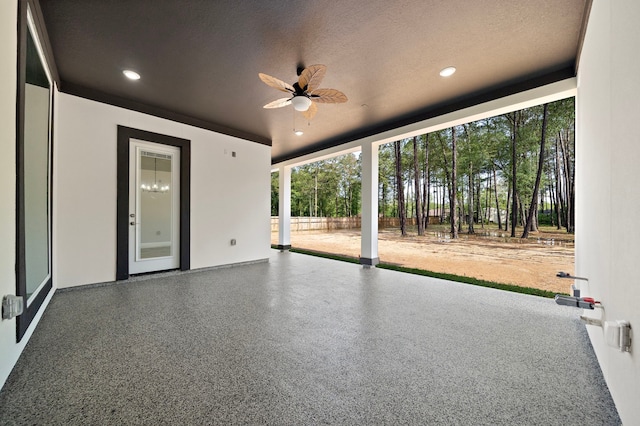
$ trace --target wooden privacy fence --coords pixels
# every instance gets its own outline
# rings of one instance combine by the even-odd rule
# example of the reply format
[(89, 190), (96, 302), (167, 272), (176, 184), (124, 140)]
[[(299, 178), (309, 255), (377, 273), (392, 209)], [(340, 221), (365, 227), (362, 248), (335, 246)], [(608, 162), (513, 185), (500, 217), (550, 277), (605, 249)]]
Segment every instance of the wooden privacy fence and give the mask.
[[(344, 217), (340, 218), (336, 217), (291, 217), (290, 228), (292, 232), (314, 230), (352, 229), (361, 227), (361, 217)], [(279, 218), (271, 216), (271, 232), (278, 232)]]
[[(291, 223), (290, 228), (292, 232), (314, 230), (354, 229), (361, 229), (361, 217), (291, 217)], [(379, 228), (394, 227), (400, 227), (399, 218), (387, 217), (385, 218), (379, 218), (378, 223)], [(271, 232), (278, 232), (279, 218), (276, 216), (271, 216)], [(408, 218), (406, 223), (411, 226), (416, 224), (415, 218)], [(431, 217), (429, 223), (434, 223)], [(439, 223), (439, 218), (433, 218), (438, 220)]]

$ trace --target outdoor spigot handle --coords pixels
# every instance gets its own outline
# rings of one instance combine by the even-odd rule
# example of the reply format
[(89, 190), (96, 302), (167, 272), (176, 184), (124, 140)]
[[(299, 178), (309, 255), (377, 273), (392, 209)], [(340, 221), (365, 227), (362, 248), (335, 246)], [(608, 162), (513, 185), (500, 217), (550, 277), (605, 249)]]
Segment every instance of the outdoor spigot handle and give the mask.
[(557, 304), (592, 310), (594, 309), (594, 304), (592, 303), (593, 299), (585, 300), (582, 298), (575, 297), (556, 294), (555, 299)]

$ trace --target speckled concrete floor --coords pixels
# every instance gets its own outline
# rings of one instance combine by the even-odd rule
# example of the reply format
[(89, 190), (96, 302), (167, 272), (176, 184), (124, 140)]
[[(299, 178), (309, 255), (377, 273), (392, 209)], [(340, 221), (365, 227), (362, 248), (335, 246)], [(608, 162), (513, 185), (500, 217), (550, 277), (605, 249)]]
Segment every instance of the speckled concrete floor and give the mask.
[(454, 283), (290, 253), (275, 252), (268, 263), (190, 273), (57, 293), (0, 395), (0, 424), (152, 424), (248, 424), (299, 425), (322, 424), (563, 425), (620, 424), (618, 416), (576, 309), (558, 306), (551, 300)]

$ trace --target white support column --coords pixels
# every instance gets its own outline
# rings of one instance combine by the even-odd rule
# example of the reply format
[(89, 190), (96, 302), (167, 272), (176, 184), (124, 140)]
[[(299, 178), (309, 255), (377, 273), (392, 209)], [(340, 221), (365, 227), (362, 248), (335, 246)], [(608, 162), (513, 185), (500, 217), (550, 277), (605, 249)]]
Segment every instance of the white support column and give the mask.
[(283, 251), (291, 248), (290, 237), (291, 209), (291, 166), (280, 166), (279, 171), (279, 235), (277, 248)]
[(379, 263), (378, 250), (378, 144), (366, 143), (362, 145), (362, 209), (361, 232), (361, 252), (360, 263), (366, 267), (374, 266)]

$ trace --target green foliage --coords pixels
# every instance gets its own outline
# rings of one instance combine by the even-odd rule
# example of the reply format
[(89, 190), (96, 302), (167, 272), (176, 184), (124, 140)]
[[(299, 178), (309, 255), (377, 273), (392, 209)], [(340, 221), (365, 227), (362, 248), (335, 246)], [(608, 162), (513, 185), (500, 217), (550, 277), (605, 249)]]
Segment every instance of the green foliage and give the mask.
[(279, 213), (279, 172), (272, 172), (271, 175), (271, 216), (277, 216)]
[[(503, 213), (507, 207), (508, 189), (513, 188), (512, 175), (513, 127), (517, 123), (516, 146), (516, 192), (521, 205), (519, 213), (529, 209), (537, 173), (543, 106), (529, 108), (457, 126), (457, 185), (458, 212), (469, 212), (469, 199), (475, 202), (471, 209), (476, 220), (489, 217), (485, 209), (490, 208), (495, 216), (497, 194), (499, 208)], [(351, 217), (360, 214), (361, 186), (361, 161), (359, 153), (342, 156), (293, 168), (291, 186), (291, 216)], [(552, 197), (554, 204), (562, 204), (560, 209), (564, 227), (571, 228), (575, 150), (574, 143), (575, 104), (573, 97), (549, 104), (549, 109), (543, 171), (540, 186), (540, 194), (548, 205)], [(430, 209), (448, 212), (450, 202), (448, 192), (450, 184), (452, 150), (451, 129), (443, 129), (430, 133), (428, 159), (424, 143), (425, 135), (420, 136), (418, 159), (421, 182), (430, 198)], [(379, 146), (378, 162), (379, 200), (378, 206), (380, 217), (399, 217), (393, 142)], [(407, 218), (415, 215), (415, 196), (412, 139), (400, 140), (402, 155), (402, 185), (404, 189)], [(272, 215), (278, 215), (278, 174), (272, 174)], [(439, 195), (435, 200), (434, 191)]]
[(392, 144), (380, 145), (378, 158), (379, 164), (379, 211), (382, 217), (397, 217), (396, 193), (395, 174), (395, 165), (393, 146)]
[[(293, 168), (291, 176), (291, 216), (348, 217), (357, 215), (360, 211), (361, 187), (361, 162), (359, 154), (348, 154), (343, 156), (304, 165)], [(277, 212), (273, 207), (274, 201), (272, 196), (272, 213)], [(272, 193), (274, 190), (274, 179), (272, 174)]]
[(552, 221), (551, 214), (549, 213), (543, 213), (539, 212), (538, 215), (538, 222), (539, 226), (551, 226), (555, 223), (553, 222)]

